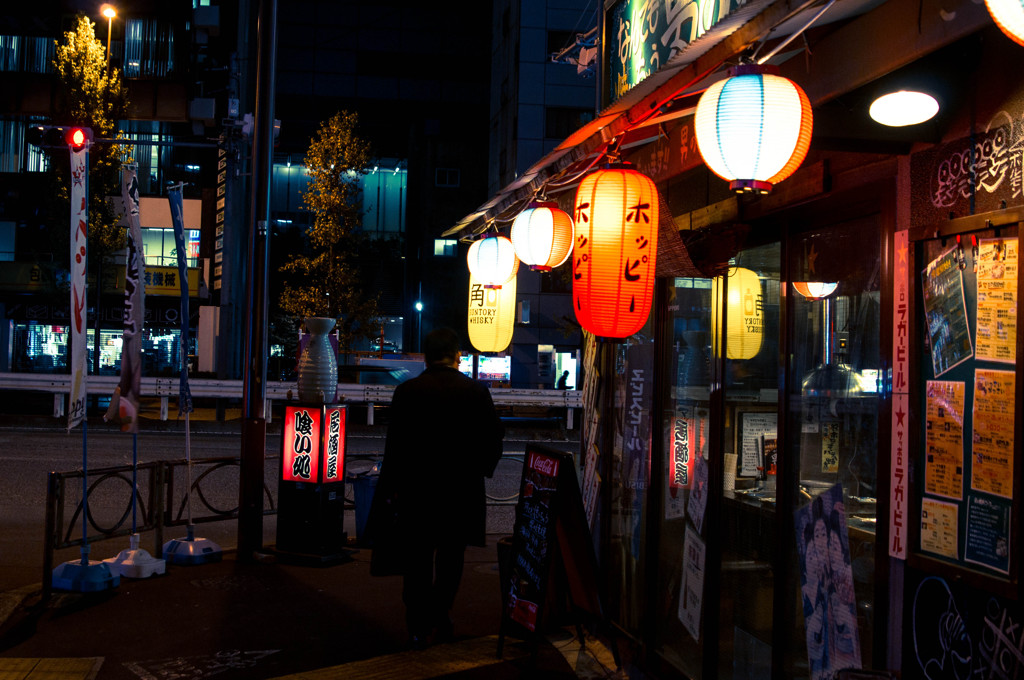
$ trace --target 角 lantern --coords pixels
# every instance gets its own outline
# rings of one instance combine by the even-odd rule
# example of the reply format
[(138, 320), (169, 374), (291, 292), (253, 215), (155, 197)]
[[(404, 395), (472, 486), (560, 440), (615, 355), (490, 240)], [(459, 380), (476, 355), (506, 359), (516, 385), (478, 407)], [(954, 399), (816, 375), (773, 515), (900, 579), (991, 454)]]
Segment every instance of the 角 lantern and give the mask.
[(515, 317), (516, 297), (516, 281), (514, 277), (499, 287), (486, 285), (481, 282), (471, 273), (470, 278), (467, 322), (469, 339), (474, 348), (482, 352), (499, 352), (505, 350), (511, 342)]
[(467, 256), (467, 264), (471, 273), (482, 285), (495, 285), (499, 286), (515, 276), (518, 270), (519, 262), (511, 241), (507, 237), (492, 234), (474, 242), (470, 247)]
[(659, 209), (657, 192), (653, 181), (624, 163), (603, 168), (588, 175), (580, 182), (575, 199), (575, 237), (573, 257), (573, 304), (577, 319), (583, 328), (600, 337), (623, 338), (639, 331), (647, 321), (652, 300), (656, 261)]
[(1019, 0), (985, 0), (986, 7), (994, 21), (1007, 36), (1019, 44), (1024, 45), (1024, 4)]
[(695, 115), (695, 132), (700, 153), (708, 167), (716, 174), (730, 182), (730, 188), (736, 191), (750, 191), (768, 193), (774, 185), (791, 175), (799, 166), (808, 152), (812, 129), (812, 114), (809, 100), (803, 90), (791, 81), (778, 75), (775, 67), (746, 64), (730, 69), (730, 77), (715, 83), (705, 91), (698, 103)]
[[(748, 269), (736, 267), (731, 267), (728, 272), (726, 310), (726, 323), (725, 342), (727, 359), (749, 360), (757, 355), (761, 348), (763, 332), (763, 300), (760, 280), (756, 273)], [(720, 317), (719, 311), (722, 281), (722, 277), (715, 277), (712, 281), (712, 327), (717, 338), (721, 338)]]
[(511, 240), (519, 260), (538, 271), (549, 271), (554, 267), (560, 266), (568, 257), (571, 251), (574, 233), (572, 219), (553, 202), (534, 202), (517, 216), (513, 223), (510, 233)]

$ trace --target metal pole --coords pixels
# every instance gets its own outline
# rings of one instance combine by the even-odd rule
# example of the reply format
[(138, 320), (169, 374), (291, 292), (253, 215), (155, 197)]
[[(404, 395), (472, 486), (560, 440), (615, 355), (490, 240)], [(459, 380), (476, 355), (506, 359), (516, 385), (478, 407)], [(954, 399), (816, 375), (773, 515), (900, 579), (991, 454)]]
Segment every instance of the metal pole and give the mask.
[(261, 0), (258, 21), (258, 47), (253, 166), (254, 185), (252, 195), (246, 279), (247, 320), (244, 345), (243, 386), (243, 421), (240, 463), (240, 497), (238, 531), (238, 559), (251, 561), (263, 546), (263, 499), (266, 432), (266, 358), (268, 299), (267, 284), (269, 264), (268, 255), (268, 226), (270, 214), (270, 177), (272, 162), (276, 48), (276, 0)]

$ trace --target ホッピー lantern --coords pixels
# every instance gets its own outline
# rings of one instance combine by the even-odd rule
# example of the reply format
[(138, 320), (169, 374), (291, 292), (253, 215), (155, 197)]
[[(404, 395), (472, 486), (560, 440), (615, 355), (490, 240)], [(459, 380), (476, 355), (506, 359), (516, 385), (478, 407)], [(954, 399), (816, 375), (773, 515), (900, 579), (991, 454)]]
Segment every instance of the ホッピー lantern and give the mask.
[(511, 241), (506, 237), (494, 234), (476, 241), (470, 246), (467, 256), (467, 264), (471, 273), (481, 284), (499, 286), (515, 276), (518, 270), (519, 262)]
[[(728, 272), (726, 310), (726, 330), (724, 335), (727, 359), (746, 360), (755, 357), (761, 349), (763, 333), (763, 300), (760, 280), (756, 273), (748, 269), (736, 267), (731, 267)], [(721, 323), (719, 310), (722, 284), (722, 277), (715, 277), (712, 281), (712, 327), (719, 344), (721, 336)]]
[(510, 231), (511, 240), (519, 260), (538, 271), (549, 271), (565, 262), (571, 252), (574, 233), (572, 219), (553, 202), (534, 202), (516, 217)]
[(511, 342), (515, 318), (516, 296), (516, 281), (515, 276), (500, 286), (488, 286), (482, 283), (471, 273), (470, 277), (467, 321), (468, 335), (472, 346), (482, 352), (499, 352), (505, 350)]
[(705, 91), (698, 103), (695, 115), (695, 132), (700, 153), (708, 167), (716, 174), (730, 182), (730, 188), (737, 191), (769, 192), (774, 185), (788, 177), (799, 167), (808, 152), (812, 129), (812, 113), (808, 98), (801, 88), (788, 79), (778, 76), (775, 67), (748, 64), (730, 68), (730, 77), (715, 83)]
[(588, 175), (580, 182), (575, 199), (575, 236), (573, 256), (573, 304), (576, 317), (583, 328), (600, 337), (623, 338), (639, 331), (646, 323), (651, 305), (655, 275), (659, 211), (657, 192), (653, 181), (625, 164), (607, 166)]

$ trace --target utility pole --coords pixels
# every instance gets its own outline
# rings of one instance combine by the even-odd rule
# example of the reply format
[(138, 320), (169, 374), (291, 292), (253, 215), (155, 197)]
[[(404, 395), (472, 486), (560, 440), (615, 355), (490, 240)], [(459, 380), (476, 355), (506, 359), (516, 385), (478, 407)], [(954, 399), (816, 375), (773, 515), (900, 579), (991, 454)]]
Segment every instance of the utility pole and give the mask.
[(256, 98), (253, 146), (253, 185), (247, 253), (246, 288), (246, 331), (244, 339), (243, 384), (243, 418), (240, 463), (240, 494), (238, 532), (238, 559), (250, 562), (263, 547), (263, 498), (266, 434), (266, 393), (268, 318), (268, 299), (270, 188), (273, 149), (277, 0), (261, 0), (257, 27), (258, 45)]

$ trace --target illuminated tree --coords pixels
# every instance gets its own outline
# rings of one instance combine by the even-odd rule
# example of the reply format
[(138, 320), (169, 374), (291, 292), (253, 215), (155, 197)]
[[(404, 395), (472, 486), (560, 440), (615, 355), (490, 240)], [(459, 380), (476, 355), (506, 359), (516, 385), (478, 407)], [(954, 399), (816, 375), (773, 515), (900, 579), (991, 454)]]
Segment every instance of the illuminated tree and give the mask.
[(310, 144), (305, 159), (309, 183), (302, 195), (304, 205), (313, 216), (312, 223), (305, 232), (306, 251), (291, 256), (279, 271), (285, 275), (280, 305), (285, 312), (300, 318), (316, 315), (338, 319), (339, 343), (343, 351), (349, 350), (356, 339), (374, 337), (379, 325), (372, 323), (379, 315), (378, 295), (371, 293), (363, 283), (358, 264), (360, 250), (365, 247), (365, 238), (360, 231), (359, 179), (367, 170), (370, 160), (370, 145), (356, 133), (357, 114), (342, 111), (323, 122)]

